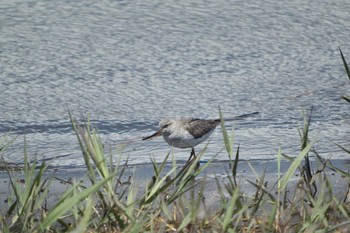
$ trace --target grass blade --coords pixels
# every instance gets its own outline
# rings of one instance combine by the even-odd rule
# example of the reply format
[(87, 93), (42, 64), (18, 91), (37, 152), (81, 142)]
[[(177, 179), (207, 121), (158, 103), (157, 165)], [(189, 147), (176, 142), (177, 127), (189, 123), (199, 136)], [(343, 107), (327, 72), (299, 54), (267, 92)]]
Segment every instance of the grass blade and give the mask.
[(282, 191), (286, 186), (289, 181), (295, 172), (298, 167), (299, 167), (301, 163), (312, 147), (315, 142), (315, 140), (312, 141), (312, 142), (308, 144), (294, 160), (290, 166), (282, 179), (280, 184), (279, 191)]
[(339, 49), (343, 63), (345, 69), (349, 79), (350, 81), (350, 70), (343, 54), (341, 48), (339, 48)]
[(85, 198), (96, 192), (100, 189), (100, 187), (107, 183), (109, 180), (113, 178), (115, 174), (113, 174), (108, 177), (96, 183), (90, 187), (74, 196), (65, 199), (63, 203), (58, 205), (51, 210), (45, 218), (41, 221), (40, 226), (41, 230), (43, 231), (48, 228), (59, 218), (65, 213), (69, 211), (72, 207), (76, 205)]

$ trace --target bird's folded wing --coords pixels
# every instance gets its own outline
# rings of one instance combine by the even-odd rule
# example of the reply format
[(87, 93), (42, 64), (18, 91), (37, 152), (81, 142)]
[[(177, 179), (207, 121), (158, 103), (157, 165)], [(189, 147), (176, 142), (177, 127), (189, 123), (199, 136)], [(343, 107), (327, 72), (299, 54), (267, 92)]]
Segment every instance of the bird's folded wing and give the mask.
[(194, 138), (199, 138), (208, 133), (216, 128), (216, 126), (221, 122), (218, 122), (214, 120), (196, 119), (192, 119), (187, 126), (186, 129)]

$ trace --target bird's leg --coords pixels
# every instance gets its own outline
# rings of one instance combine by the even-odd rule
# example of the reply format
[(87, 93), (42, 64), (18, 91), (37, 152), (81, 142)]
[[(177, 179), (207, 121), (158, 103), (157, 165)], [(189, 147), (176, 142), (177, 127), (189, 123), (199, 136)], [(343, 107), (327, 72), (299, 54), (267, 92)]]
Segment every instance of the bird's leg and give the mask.
[[(190, 162), (196, 158), (194, 157), (196, 157), (194, 148), (192, 148), (190, 156), (186, 163), (187, 164), (192, 163)], [(198, 169), (200, 165), (199, 161), (198, 160), (195, 170), (197, 170)]]
[(195, 153), (194, 148), (192, 148), (190, 156), (186, 163), (186, 164), (190, 162), (192, 159), (193, 158), (196, 156)]
[(191, 156), (196, 157), (194, 148), (192, 148), (191, 152)]

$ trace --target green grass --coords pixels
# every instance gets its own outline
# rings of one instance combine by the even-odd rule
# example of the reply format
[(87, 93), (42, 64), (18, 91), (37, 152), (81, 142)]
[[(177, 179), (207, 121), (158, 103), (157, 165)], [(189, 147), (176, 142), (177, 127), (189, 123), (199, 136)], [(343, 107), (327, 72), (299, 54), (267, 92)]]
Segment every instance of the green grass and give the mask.
[[(304, 112), (305, 120), (299, 130), (301, 141), (299, 154), (293, 158), (285, 155), (280, 148), (276, 155), (277, 178), (274, 184), (267, 180), (266, 168), (260, 175), (255, 171), (253, 166), (248, 163), (256, 179), (247, 181), (255, 192), (248, 196), (237, 180), (240, 152), (240, 148), (234, 146), (234, 131), (228, 132), (219, 108), (219, 115), (222, 120), (223, 140), (229, 161), (225, 179), (216, 179), (211, 184), (216, 184), (217, 193), (219, 197), (214, 209), (209, 209), (205, 200), (208, 187), (204, 173), (215, 157), (198, 168), (197, 163), (206, 151), (206, 147), (198, 154), (196, 158), (186, 165), (178, 166), (172, 153), (167, 154), (161, 163), (156, 163), (155, 159), (151, 158), (153, 176), (143, 188), (136, 185), (136, 180), (126, 178), (127, 164), (121, 165), (121, 159), (115, 162), (111, 153), (106, 153), (96, 128), (92, 127), (89, 121), (82, 123), (78, 122), (69, 114), (85, 163), (88, 185), (74, 180), (59, 197), (57, 202), (48, 207), (47, 203), (49, 192), (55, 178), (54, 175), (46, 175), (48, 166), (43, 162), (35, 160), (29, 164), (26, 148), (24, 154), (24, 166), (18, 172), (3, 161), (2, 169), (7, 172), (9, 179), (9, 190), (5, 204), (1, 202), (0, 231), (5, 232), (347, 232), (350, 228), (350, 173), (334, 166), (331, 161), (322, 159), (313, 147), (318, 138), (310, 139), (311, 110), (308, 118)], [(340, 194), (330, 182), (331, 178), (327, 170), (342, 176), (347, 185)], [(8, 134), (0, 140), (0, 152), (4, 152), (13, 141)], [(282, 161), (289, 161), (289, 168), (282, 174), (281, 167)], [(350, 80), (350, 75), (344, 55), (340, 54)], [(350, 154), (350, 151), (340, 145), (345, 154)], [(308, 159), (311, 153), (315, 156), (316, 160)], [(292, 182), (297, 176), (298, 180)]]

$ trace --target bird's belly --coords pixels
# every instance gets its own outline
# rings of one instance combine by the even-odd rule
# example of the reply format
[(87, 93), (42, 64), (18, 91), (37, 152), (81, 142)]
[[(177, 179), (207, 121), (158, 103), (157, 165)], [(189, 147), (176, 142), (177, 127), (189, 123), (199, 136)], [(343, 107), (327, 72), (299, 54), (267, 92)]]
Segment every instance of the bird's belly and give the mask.
[(170, 139), (166, 140), (166, 142), (171, 146), (173, 146), (179, 148), (192, 148), (199, 144), (200, 143), (202, 142), (196, 142), (195, 140), (187, 139), (178, 139), (174, 138), (170, 140)]
[(180, 138), (178, 135), (171, 135), (167, 136), (163, 135), (164, 136), (164, 140), (171, 146), (179, 148), (192, 148), (196, 146), (201, 143), (207, 139), (208, 139), (211, 134), (211, 133), (212, 132), (208, 133), (199, 138), (195, 138), (191, 135), (187, 136), (183, 136), (183, 134)]

